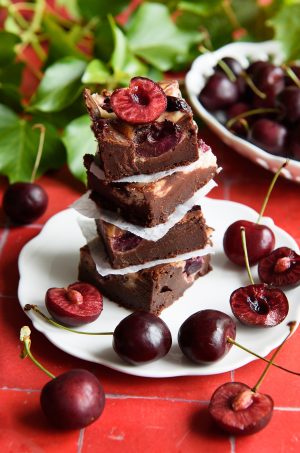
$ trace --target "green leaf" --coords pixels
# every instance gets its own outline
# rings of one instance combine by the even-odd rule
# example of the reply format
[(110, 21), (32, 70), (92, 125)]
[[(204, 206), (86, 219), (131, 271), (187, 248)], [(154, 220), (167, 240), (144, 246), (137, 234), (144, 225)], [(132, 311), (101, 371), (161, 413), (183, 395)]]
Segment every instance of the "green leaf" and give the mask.
[[(11, 110), (4, 105), (0, 105), (0, 170), (1, 174), (6, 175), (11, 183), (18, 181), (30, 181), (31, 176), (38, 148), (40, 134), (38, 129), (31, 129), (35, 122), (33, 118), (30, 122), (20, 118)], [(50, 124), (44, 123), (46, 130), (44, 149), (40, 165), (38, 171), (38, 175), (40, 175), (50, 168), (59, 168), (65, 160), (65, 154), (60, 141), (57, 136), (56, 130)]]
[(80, 93), (82, 88), (81, 79), (86, 67), (87, 63), (79, 59), (72, 57), (65, 57), (48, 67), (34, 97), (32, 98), (29, 110), (32, 111), (55, 112), (63, 110), (64, 108), (73, 103)]
[(78, 118), (77, 118), (70, 123), (69, 124), (64, 131), (62, 139), (67, 151), (67, 160), (70, 170), (74, 176), (86, 184), (86, 172), (83, 165), (83, 156), (88, 153), (95, 154), (97, 146), (94, 136), (90, 128), (90, 119), (88, 115), (84, 115)]
[(206, 16), (212, 14), (217, 10), (219, 9), (221, 2), (221, 0), (207, 0), (199, 2), (184, 1), (180, 1), (178, 5), (178, 9), (182, 11), (190, 12), (194, 14), (202, 16)]
[(118, 14), (124, 10), (131, 2), (127, 0), (115, 0), (111, 1), (107, 0), (78, 0), (78, 6), (81, 13), (86, 19), (91, 19), (97, 16), (100, 17), (105, 17), (109, 14), (114, 16)]
[(66, 8), (71, 15), (74, 19), (78, 20), (81, 18), (79, 9), (77, 4), (77, 0), (56, 0), (57, 5)]
[(110, 73), (107, 67), (103, 62), (98, 59), (93, 59), (88, 65), (83, 75), (82, 79), (82, 83), (88, 84), (92, 83), (93, 84), (104, 84), (110, 76)]
[(168, 10), (164, 5), (153, 3), (143, 3), (139, 8), (128, 25), (127, 30), (127, 36), (130, 47), (134, 54), (137, 55), (160, 70), (165, 71), (171, 69), (176, 62), (184, 60), (188, 54), (191, 46), (201, 40), (202, 35), (195, 31), (181, 30), (173, 23)]
[(300, 15), (300, 3), (295, 4), (290, 4), (285, 6), (281, 8), (278, 12), (273, 18), (269, 20), (269, 24), (274, 28), (275, 38), (281, 42), (285, 55), (286, 61), (292, 61), (300, 58), (300, 23), (299, 19)]
[(14, 34), (10, 33), (6, 31), (0, 31), (0, 66), (3, 66), (9, 64), (13, 62), (16, 56), (15, 51), (15, 45), (20, 41), (19, 37)]
[(2, 103), (9, 106), (15, 110), (16, 111), (20, 112), (22, 108), (21, 105), (21, 97), (19, 89), (15, 85), (7, 83), (4, 83), (0, 82), (0, 103)]
[(49, 15), (45, 15), (43, 19), (43, 25), (46, 33), (50, 44), (49, 55), (48, 60), (53, 61), (62, 58), (66, 56), (70, 56), (85, 60), (89, 58), (76, 47), (77, 41), (73, 39), (72, 35), (68, 33), (56, 22), (54, 18)]

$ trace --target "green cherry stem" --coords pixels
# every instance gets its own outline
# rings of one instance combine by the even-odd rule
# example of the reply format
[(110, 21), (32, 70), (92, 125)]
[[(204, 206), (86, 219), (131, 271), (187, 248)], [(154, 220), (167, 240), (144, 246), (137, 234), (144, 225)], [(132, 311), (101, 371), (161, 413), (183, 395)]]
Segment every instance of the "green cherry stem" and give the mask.
[(273, 177), (266, 196), (263, 203), (262, 207), (260, 211), (258, 219), (256, 223), (259, 224), (264, 213), (266, 207), (269, 200), (269, 198), (276, 182), (280, 174), (282, 169), (287, 166), (288, 162), (288, 160), (286, 160), (278, 169)]
[(33, 170), (31, 176), (30, 182), (32, 183), (35, 181), (36, 175), (41, 159), (45, 140), (45, 136), (46, 130), (45, 126), (43, 124), (37, 123), (32, 128), (32, 129), (36, 129), (36, 128), (40, 129), (40, 137), (37, 154), (36, 157)]
[(245, 262), (246, 268), (248, 275), (250, 281), (253, 286), (254, 284), (254, 280), (251, 272), (250, 267), (247, 249), (246, 236), (245, 228), (240, 226), (242, 244), (243, 248)]
[(245, 80), (247, 84), (250, 88), (258, 97), (262, 99), (266, 99), (266, 94), (264, 93), (260, 90), (256, 86), (253, 82), (251, 78), (249, 76), (244, 70), (241, 74), (244, 79)]
[(73, 333), (84, 335), (94, 335), (92, 336), (101, 335), (113, 335), (113, 332), (96, 332), (78, 331), (74, 329), (65, 326), (53, 320), (44, 314), (36, 305), (26, 304), (24, 308), (25, 311), (29, 311), (32, 310), (40, 316), (46, 321), (54, 326), (64, 330), (66, 330)]
[(30, 349), (31, 343), (30, 337), (31, 331), (29, 327), (24, 325), (21, 329), (20, 334), (20, 339), (24, 346), (24, 348), (21, 354), (21, 358), (23, 359), (27, 357), (28, 356), (37, 367), (47, 374), (50, 378), (54, 379), (56, 377), (44, 367), (41, 364), (32, 354)]
[[(227, 337), (227, 342), (239, 348), (261, 360), (269, 364), (270, 364), (271, 361), (256, 353), (244, 346), (237, 342), (233, 339), (231, 337)], [(300, 373), (295, 371), (290, 370), (274, 362), (271, 363), (274, 367), (275, 367), (282, 370), (294, 375), (300, 376)]]
[(299, 89), (300, 87), (300, 81), (299, 79), (293, 70), (288, 66), (284, 64), (281, 65), (282, 68), (287, 74), (295, 84)]
[(287, 340), (294, 331), (296, 327), (296, 322), (291, 322), (288, 324), (290, 330), (288, 334), (281, 344), (279, 345), (271, 357), (271, 358), (268, 364), (259, 379), (255, 385), (252, 389), (253, 392), (256, 393), (262, 382), (270, 367), (273, 363), (274, 360), (280, 351)]
[(256, 109), (252, 109), (245, 112), (243, 112), (236, 116), (228, 120), (226, 124), (226, 127), (230, 129), (233, 125), (234, 123), (238, 121), (257, 114), (268, 113), (278, 113), (278, 109), (272, 108), (258, 108)]
[(231, 69), (225, 61), (221, 59), (217, 63), (218, 66), (220, 66), (227, 76), (228, 78), (231, 82), (235, 82), (237, 80), (235, 75)]

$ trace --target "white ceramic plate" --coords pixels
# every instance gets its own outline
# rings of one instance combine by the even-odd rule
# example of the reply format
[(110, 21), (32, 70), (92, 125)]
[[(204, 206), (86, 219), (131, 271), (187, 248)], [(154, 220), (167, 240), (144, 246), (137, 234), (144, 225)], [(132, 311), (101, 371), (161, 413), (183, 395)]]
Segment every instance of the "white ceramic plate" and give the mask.
[[(246, 271), (238, 269), (229, 263), (223, 254), (222, 241), (225, 229), (234, 221), (240, 219), (257, 220), (258, 214), (246, 206), (232, 202), (209, 199), (203, 199), (202, 206), (208, 224), (215, 228), (214, 242), (216, 252), (212, 259), (213, 271), (205, 277), (198, 279), (196, 283), (186, 291), (184, 296), (163, 312), (161, 317), (168, 325), (173, 335), (173, 346), (166, 357), (155, 362), (140, 366), (130, 366), (121, 361), (111, 347), (111, 337), (90, 337), (60, 330), (48, 324), (32, 312), (27, 313), (35, 327), (60, 349), (74, 356), (104, 365), (129, 374), (150, 377), (166, 377), (184, 375), (206, 375), (220, 373), (235, 369), (251, 361), (253, 357), (238, 349), (233, 347), (227, 356), (215, 363), (205, 366), (192, 364), (182, 356), (177, 343), (177, 333), (180, 326), (187, 317), (196, 311), (207, 308), (214, 308), (230, 314), (229, 297), (232, 291), (241, 286), (249, 284)], [(19, 298), (22, 308), (26, 303), (35, 304), (45, 311), (44, 296), (47, 289), (54, 286), (63, 287), (76, 280), (79, 255), (79, 249), (85, 242), (77, 222), (78, 214), (70, 209), (61, 212), (50, 219), (40, 234), (24, 247), (19, 258), (20, 281), (19, 288)], [(300, 306), (296, 297), (296, 289), (291, 289), (286, 292), (290, 303), (290, 311), (288, 317), (281, 325), (271, 328), (250, 328), (238, 324), (237, 333), (238, 341), (261, 355), (265, 355), (281, 342), (288, 332), (287, 322), (293, 320), (299, 321), (300, 313)], [(84, 327), (84, 330), (95, 331), (113, 331), (120, 320), (127, 316), (130, 312), (105, 298), (103, 311), (98, 320)], [(276, 237), (276, 247), (285, 245), (297, 250), (297, 244), (285, 231), (273, 225), (272, 220), (264, 217), (264, 223), (271, 224)]]
[[(188, 95), (191, 103), (194, 109), (210, 128), (228, 145), (244, 156), (263, 167), (275, 173), (279, 167), (285, 160), (283, 157), (276, 156), (271, 154), (233, 134), (224, 126), (208, 111), (204, 107), (197, 98), (207, 79), (213, 72), (213, 68), (221, 58), (227, 56), (236, 58), (240, 62), (243, 67), (248, 67), (249, 61), (262, 60), (267, 60), (270, 56), (276, 64), (280, 64), (283, 60), (283, 55), (278, 42), (271, 41), (260, 43), (252, 43), (242, 42), (229, 44), (213, 52), (206, 53), (196, 58), (186, 76), (185, 82)], [(296, 182), (300, 183), (300, 162), (291, 159), (287, 168), (282, 170), (282, 175)]]

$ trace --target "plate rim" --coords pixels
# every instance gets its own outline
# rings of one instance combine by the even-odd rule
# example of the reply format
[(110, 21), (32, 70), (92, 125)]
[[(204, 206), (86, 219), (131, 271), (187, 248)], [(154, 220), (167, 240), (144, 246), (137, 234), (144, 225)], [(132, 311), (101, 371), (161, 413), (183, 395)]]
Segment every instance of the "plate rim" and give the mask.
[[(239, 368), (253, 361), (258, 359), (250, 355), (245, 356), (244, 360), (240, 360), (238, 366), (234, 365), (231, 369), (216, 371), (214, 369), (206, 368), (206, 372), (199, 373), (199, 369), (203, 370), (205, 367), (189, 363), (189, 370), (186, 370), (185, 365), (180, 363), (175, 375), (174, 372), (168, 373), (167, 371), (158, 375), (156, 370), (146, 370), (147, 364), (134, 367), (123, 362), (120, 366), (117, 361), (113, 363), (105, 358), (100, 360), (95, 360), (88, 355), (85, 351), (77, 354), (69, 350), (68, 345), (64, 346), (56, 337), (67, 333), (62, 331), (60, 332), (56, 331), (55, 338), (53, 338), (53, 331), (43, 329), (43, 324), (39, 318), (30, 312), (25, 312), (27, 316), (31, 319), (33, 326), (40, 332), (53, 344), (61, 350), (69, 354), (74, 357), (94, 363), (102, 365), (114, 370), (135, 376), (153, 378), (165, 378), (185, 376), (208, 376), (228, 372)], [(69, 208), (57, 213), (48, 220), (40, 232), (32, 239), (26, 243), (19, 254), (18, 265), (20, 276), (18, 291), (19, 304), (24, 312), (24, 303), (21, 302), (24, 282), (24, 274), (22, 271), (28, 253), (30, 254), (31, 248), (37, 245), (50, 227), (52, 223), (56, 221), (59, 216), (66, 215), (72, 215), (75, 219), (79, 214), (71, 208)], [(205, 197), (212, 203), (221, 203), (225, 205), (232, 204), (238, 207), (246, 208), (253, 215), (259, 215), (254, 209), (241, 203), (229, 200), (223, 200)], [(295, 249), (299, 254), (299, 248), (297, 243), (291, 235), (281, 228), (274, 224), (273, 220), (269, 217), (263, 217), (263, 221), (271, 224), (293, 243)], [(271, 348), (265, 346), (262, 355), (267, 355), (269, 352), (280, 344), (280, 339), (277, 344), (272, 344)], [(300, 322), (300, 305), (297, 315), (297, 329)], [(151, 363), (159, 363), (159, 361)]]

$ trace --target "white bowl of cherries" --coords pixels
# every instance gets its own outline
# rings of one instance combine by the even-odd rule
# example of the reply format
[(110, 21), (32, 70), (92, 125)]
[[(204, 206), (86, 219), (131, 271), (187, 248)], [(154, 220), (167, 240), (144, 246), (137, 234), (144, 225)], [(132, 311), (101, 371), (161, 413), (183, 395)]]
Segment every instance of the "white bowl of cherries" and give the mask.
[(274, 41), (268, 41), (260, 43), (251, 43), (243, 42), (229, 44), (213, 52), (208, 52), (196, 58), (186, 76), (186, 88), (191, 103), (195, 110), (211, 129), (228, 145), (241, 154), (267, 169), (274, 172), (289, 157), (287, 168), (283, 169), (282, 175), (300, 184), (300, 64), (288, 66), (282, 64), (284, 57), (279, 43)]

